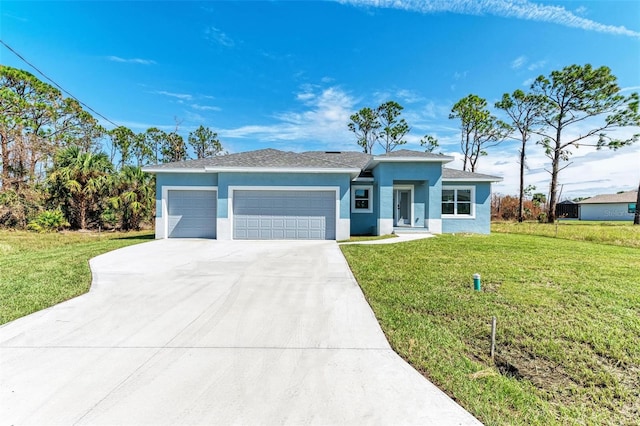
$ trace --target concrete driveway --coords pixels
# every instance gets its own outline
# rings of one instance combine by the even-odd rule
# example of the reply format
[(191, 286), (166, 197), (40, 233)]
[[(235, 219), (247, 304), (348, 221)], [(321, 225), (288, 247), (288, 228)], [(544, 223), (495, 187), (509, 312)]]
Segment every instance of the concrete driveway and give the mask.
[(0, 424), (34, 424), (406, 424), (471, 425), (479, 422), (398, 357), (390, 348), (335, 242), (256, 242), (192, 240), (161, 240), (122, 249), (97, 257), (90, 262), (95, 277), (90, 293), (0, 327)]

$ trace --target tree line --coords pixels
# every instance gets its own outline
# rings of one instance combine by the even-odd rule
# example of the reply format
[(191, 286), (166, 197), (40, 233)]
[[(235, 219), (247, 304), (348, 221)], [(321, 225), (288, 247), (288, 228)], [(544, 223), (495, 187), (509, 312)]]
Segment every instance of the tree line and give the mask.
[(18, 228), (30, 227), (37, 230), (56, 229), (68, 226), (74, 229), (105, 227), (125, 230), (139, 229), (141, 224), (152, 219), (155, 206), (155, 183), (153, 177), (140, 169), (145, 165), (180, 161), (190, 158), (189, 147), (197, 158), (205, 158), (225, 153), (216, 132), (202, 125), (188, 135), (186, 141), (179, 133), (179, 123), (169, 132), (154, 127), (138, 134), (123, 125), (107, 130), (75, 99), (64, 97), (61, 91), (23, 70), (0, 65), (0, 226)]
[[(460, 131), (460, 150), (463, 157), (463, 170), (476, 172), (480, 158), (487, 155), (487, 149), (509, 140), (519, 141), (518, 161), (520, 169), (517, 221), (522, 221), (526, 215), (525, 207), (526, 193), (524, 174), (526, 166), (526, 154), (532, 138), (551, 161), (551, 177), (547, 218), (548, 223), (555, 223), (559, 173), (571, 164), (569, 160), (573, 149), (583, 146), (592, 146), (599, 150), (606, 148), (614, 150), (636, 143), (640, 134), (620, 138), (612, 135), (611, 131), (626, 127), (640, 127), (639, 96), (635, 92), (625, 97), (617, 83), (617, 79), (605, 65), (597, 68), (588, 65), (571, 65), (552, 72), (547, 76), (540, 75), (531, 85), (528, 91), (516, 90), (512, 93), (505, 93), (494, 107), (506, 117), (503, 121), (490, 111), (486, 100), (472, 93), (456, 102), (452, 108), (449, 118), (458, 120)], [(399, 117), (403, 107), (391, 100), (375, 109), (366, 107), (350, 117), (348, 128), (355, 134), (357, 144), (362, 147), (365, 153), (371, 153), (377, 141), (387, 153), (405, 143), (404, 137), (410, 130), (409, 124)], [(425, 134), (420, 143), (429, 153), (439, 145), (437, 139)], [(636, 213), (634, 224), (640, 224), (640, 213)], [(640, 183), (638, 202), (640, 205)]]

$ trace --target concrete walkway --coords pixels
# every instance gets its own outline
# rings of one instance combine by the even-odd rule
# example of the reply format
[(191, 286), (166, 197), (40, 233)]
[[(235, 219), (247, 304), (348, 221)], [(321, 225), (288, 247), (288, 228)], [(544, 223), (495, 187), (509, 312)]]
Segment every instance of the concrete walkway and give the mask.
[(399, 233), (396, 237), (374, 240), (362, 241), (350, 242), (338, 243), (341, 245), (366, 244), (364, 245), (392, 244), (395, 244), (410, 241), (429, 238), (436, 236), (429, 233)]
[(0, 327), (0, 425), (48, 424), (139, 425), (214, 424), (402, 424), (473, 425), (479, 422), (402, 360), (390, 348), (335, 242), (232, 242), (197, 240), (162, 240), (125, 248), (91, 260), (94, 280), (90, 293)]

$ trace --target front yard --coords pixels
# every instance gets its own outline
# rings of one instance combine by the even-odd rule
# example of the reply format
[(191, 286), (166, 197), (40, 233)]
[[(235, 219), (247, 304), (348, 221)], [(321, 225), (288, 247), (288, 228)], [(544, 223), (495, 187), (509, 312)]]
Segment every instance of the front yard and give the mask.
[[(439, 236), (435, 238), (393, 245), (346, 245), (342, 250), (394, 349), (426, 376), (487, 425), (537, 424), (635, 424), (640, 416), (640, 250), (631, 237), (627, 244), (613, 242), (615, 237), (582, 241), (518, 234), (510, 227), (510, 234)], [(491, 316), (497, 316), (497, 345), (495, 363), (489, 357)], [(474, 273), (482, 274), (482, 292), (473, 291), (472, 277)], [(543, 231), (556, 233), (551, 224)]]
[(85, 293), (90, 289), (91, 275), (88, 260), (100, 254), (119, 248), (153, 239), (153, 233), (149, 231), (124, 233), (82, 233), (78, 232), (41, 234), (23, 231), (0, 231), (0, 325), (5, 323)]

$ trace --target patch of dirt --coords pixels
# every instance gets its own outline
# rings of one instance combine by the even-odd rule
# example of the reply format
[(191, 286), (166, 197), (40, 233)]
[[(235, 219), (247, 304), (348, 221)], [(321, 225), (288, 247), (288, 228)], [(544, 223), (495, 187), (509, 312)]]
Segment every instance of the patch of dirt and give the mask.
[(540, 357), (536, 357), (528, 353), (524, 352), (509, 351), (505, 353), (496, 354), (495, 361), (496, 368), (504, 375), (512, 377), (521, 380), (528, 380), (535, 386), (546, 391), (551, 391), (569, 386), (576, 385), (575, 381), (573, 380), (562, 366)]

